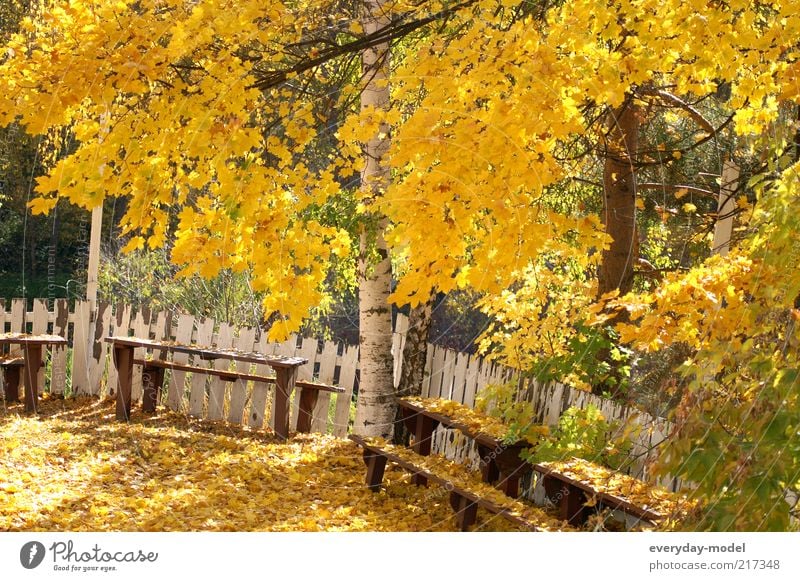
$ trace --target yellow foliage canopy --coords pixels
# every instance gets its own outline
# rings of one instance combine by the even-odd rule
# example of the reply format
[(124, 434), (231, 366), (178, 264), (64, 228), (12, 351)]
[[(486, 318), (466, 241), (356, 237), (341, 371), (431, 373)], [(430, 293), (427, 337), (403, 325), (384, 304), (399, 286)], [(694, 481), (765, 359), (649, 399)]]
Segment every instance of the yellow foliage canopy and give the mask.
[[(332, 258), (348, 254), (348, 233), (323, 224), (306, 211), (336, 196), (346, 178), (362, 167), (360, 144), (374, 138), (384, 120), (394, 127), (388, 160), (395, 177), (379, 201), (379, 208), (392, 222), (387, 240), (405, 263), (394, 300), (415, 303), (432, 288), (444, 291), (467, 286), (497, 296), (517, 282), (527, 287), (533, 304), (548, 302), (553, 286), (534, 279), (539, 257), (550, 256), (578, 271), (590, 266), (586, 249), (602, 249), (607, 242), (597, 217), (585, 212), (561, 212), (548, 201), (548, 189), (579, 171), (559, 147), (575, 134), (592, 138), (596, 129), (585, 115), (586, 105), (617, 107), (631, 87), (647, 84), (673, 86), (678, 94), (704, 96), (723, 81), (731, 84), (736, 127), (741, 134), (762, 134), (776, 118), (780, 99), (796, 98), (799, 17), (796, 2), (713, 2), (644, 0), (568, 2), (537, 17), (514, 12), (515, 3), (484, 0), (463, 6), (445, 26), (399, 48), (392, 80), (393, 106), (387, 113), (369, 109), (353, 114), (338, 130), (338, 154), (321, 170), (316, 146), (321, 120), (312, 94), (296, 91), (296, 81), (326, 86), (330, 72), (322, 66), (287, 75), (285, 83), (257, 89), (258, 82), (289, 65), (288, 55), (325, 21), (336, 22), (339, 5), (322, 0), (292, 3), (207, 0), (189, 3), (172, 0), (74, 0), (45, 5), (6, 45), (0, 65), (0, 124), (18, 119), (34, 134), (67, 125), (78, 139), (78, 147), (36, 185), (42, 198), (31, 205), (36, 212), (48, 210), (57, 194), (89, 208), (111, 195), (131, 196), (123, 227), (132, 237), (129, 248), (164, 244), (170, 220), (177, 221), (173, 259), (189, 272), (211, 277), (223, 268), (254, 271), (254, 288), (267, 292), (266, 311), (283, 315), (272, 331), (274, 339), (297, 328), (306, 312), (321, 301), (323, 280)], [(437, 12), (446, 5), (438, 1), (417, 3), (387, 2), (388, 10), (408, 21)], [(593, 293), (592, 284), (579, 282), (575, 300), (563, 306), (564, 317), (582, 308)], [(343, 40), (359, 39), (361, 25), (345, 11), (339, 20)], [(539, 311), (519, 312), (519, 302), (506, 313), (514, 320), (534, 319)], [(340, 92), (343, 101), (359, 91), (359, 83)], [(502, 298), (491, 300), (486, 306), (503, 314)], [(528, 352), (546, 344), (533, 339)]]

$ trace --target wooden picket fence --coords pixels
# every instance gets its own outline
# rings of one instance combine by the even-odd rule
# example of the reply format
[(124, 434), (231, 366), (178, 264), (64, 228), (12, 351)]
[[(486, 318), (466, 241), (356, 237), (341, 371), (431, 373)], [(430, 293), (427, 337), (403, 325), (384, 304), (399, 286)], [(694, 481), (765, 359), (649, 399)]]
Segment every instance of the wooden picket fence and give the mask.
[[(254, 351), (272, 355), (301, 356), (310, 362), (299, 368), (298, 379), (316, 381), (345, 388), (339, 395), (321, 391), (315, 411), (312, 430), (342, 436), (347, 434), (352, 412), (353, 393), (358, 384), (358, 347), (294, 336), (282, 343), (267, 343), (265, 334), (254, 328), (235, 328), (227, 323), (164, 311), (134, 311), (129, 305), (100, 303), (93, 314), (87, 301), (75, 301), (71, 309), (68, 300), (14, 299), (8, 302), (0, 300), (0, 330), (6, 332), (51, 333), (67, 338), (71, 349), (63, 347), (53, 350), (48, 384), (45, 388), (45, 369), (41, 369), (40, 386), (55, 394), (112, 395), (117, 381), (109, 347), (102, 338), (115, 335), (133, 336)], [(537, 421), (553, 426), (568, 407), (596, 405), (609, 420), (631, 418), (643, 427), (634, 446), (632, 473), (646, 478), (648, 461), (669, 430), (667, 422), (596, 396), (558, 384), (540, 384), (521, 377), (518, 371), (475, 355), (428, 344), (422, 396), (449, 398), (472, 407), (478, 394), (488, 385), (515, 381), (520, 397), (532, 403)], [(168, 375), (163, 403), (170, 408), (193, 416), (261, 428), (265, 425), (273, 426), (270, 386), (264, 384), (226, 383), (217, 378), (175, 371)], [(452, 459), (477, 463), (476, 451), (453, 431), (440, 429), (435, 432), (434, 449)], [(219, 382), (212, 388), (226, 391), (225, 406), (209, 408), (207, 397), (197, 396), (208, 392), (196, 383)], [(408, 321), (398, 314), (393, 341), (394, 354), (402, 353)], [(135, 369), (132, 399), (139, 402), (142, 394), (141, 368)], [(293, 402), (290, 418), (292, 429), (296, 426), (297, 402)], [(395, 356), (395, 382), (399, 377), (402, 358)], [(189, 364), (188, 355), (175, 354), (176, 362)], [(269, 375), (270, 369), (256, 366), (255, 373)], [(253, 371), (240, 364), (238, 371)], [(677, 482), (661, 482), (677, 488)]]

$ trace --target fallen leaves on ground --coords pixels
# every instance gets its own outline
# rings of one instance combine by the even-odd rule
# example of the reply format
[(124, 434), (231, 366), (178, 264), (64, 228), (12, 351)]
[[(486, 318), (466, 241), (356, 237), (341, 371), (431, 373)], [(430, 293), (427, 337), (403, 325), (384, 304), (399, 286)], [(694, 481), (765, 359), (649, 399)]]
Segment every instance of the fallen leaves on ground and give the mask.
[(524, 519), (530, 523), (536, 528), (543, 531), (560, 531), (575, 530), (563, 521), (548, 514), (543, 510), (521, 501), (513, 499), (491, 485), (482, 481), (480, 474), (472, 471), (466, 470), (463, 464), (458, 464), (436, 454), (420, 456), (408, 448), (389, 444), (383, 438), (364, 438), (370, 444), (389, 452), (410, 463), (448, 481), (455, 486), (508, 510), (510, 514)]
[(671, 528), (681, 521), (689, 519), (698, 506), (697, 501), (689, 499), (686, 495), (677, 494), (660, 487), (654, 486), (626, 474), (618, 472), (582, 459), (574, 457), (568, 460), (539, 463), (541, 465), (582, 483), (599, 492), (603, 492), (634, 505), (662, 515), (658, 524), (659, 528)]
[[(364, 485), (365, 469), (360, 449), (351, 441), (318, 434), (296, 435), (284, 444), (269, 434), (190, 418), (181, 414), (163, 411), (147, 417), (135, 411), (131, 424), (114, 421), (114, 402), (85, 398), (64, 400), (44, 398), (37, 417), (21, 415), (21, 403), (0, 409), (0, 531), (457, 531), (447, 494), (437, 487), (425, 488), (410, 484), (410, 475), (399, 469), (387, 469), (384, 489), (375, 494)], [(476, 530), (520, 530), (506, 520), (479, 510)]]

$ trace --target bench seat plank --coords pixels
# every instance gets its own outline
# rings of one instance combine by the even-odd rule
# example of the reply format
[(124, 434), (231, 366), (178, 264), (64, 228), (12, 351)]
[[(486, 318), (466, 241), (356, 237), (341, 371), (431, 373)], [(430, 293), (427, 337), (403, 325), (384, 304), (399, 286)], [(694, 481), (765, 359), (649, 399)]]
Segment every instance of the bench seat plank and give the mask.
[(505, 443), (500, 439), (479, 431), (446, 415), (428, 410), (407, 399), (397, 399), (407, 429), (414, 436), (413, 449), (421, 455), (428, 455), (433, 431), (439, 425), (444, 427), (458, 430), (477, 444), (484, 481), (492, 483), (497, 482), (500, 489), (508, 495), (517, 498), (520, 494), (519, 484), (522, 477), (531, 472), (532, 468), (530, 464), (520, 457), (520, 453), (531, 445), (525, 441)]
[(547, 489), (549, 481), (557, 480), (562, 485), (549, 484), (551, 490), (565, 487), (577, 495), (613, 510), (620, 510), (632, 516), (649, 522), (653, 524), (666, 518), (682, 518), (695, 507), (696, 503), (683, 496), (650, 485), (629, 475), (618, 472), (579, 458), (574, 458), (562, 461), (534, 464), (533, 469), (544, 476)]
[[(168, 361), (156, 359), (134, 359), (135, 364), (196, 373), (202, 373), (219, 377), (225, 381), (235, 381), (239, 379), (247, 381), (252, 381), (272, 383), (276, 381), (275, 377), (212, 368), (208, 368), (176, 363)], [(307, 381), (297, 380), (294, 385), (306, 389), (313, 389), (321, 391), (326, 391), (334, 393), (344, 393), (344, 388), (316, 383)]]
[[(452, 477), (439, 475), (424, 467), (419, 466), (413, 453), (405, 448), (384, 444), (378, 445), (352, 433), (349, 438), (363, 448), (365, 462), (367, 466), (367, 486), (374, 491), (378, 491), (383, 477), (383, 468), (387, 460), (401, 467), (414, 475), (419, 475), (427, 482), (432, 482), (442, 486), (451, 493), (450, 501), (457, 513), (457, 520), (461, 529), (466, 530), (474, 521), (476, 508), (480, 507), (530, 531), (574, 530), (566, 524), (548, 515), (539, 509), (525, 505), (519, 501), (504, 496), (502, 502), (487, 497), (489, 491), (481, 490), (481, 486), (487, 486), (479, 481), (467, 482), (471, 479), (467, 476), (455, 483)], [(464, 467), (450, 463), (462, 470)], [(489, 488), (490, 492), (499, 493), (494, 489)]]

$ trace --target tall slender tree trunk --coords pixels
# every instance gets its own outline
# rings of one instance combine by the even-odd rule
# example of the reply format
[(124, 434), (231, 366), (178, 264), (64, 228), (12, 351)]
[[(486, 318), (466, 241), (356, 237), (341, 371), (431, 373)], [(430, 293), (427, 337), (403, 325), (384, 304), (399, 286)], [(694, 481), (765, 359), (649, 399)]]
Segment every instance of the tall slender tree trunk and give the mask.
[[(425, 369), (428, 343), (432, 319), (433, 305), (437, 294), (432, 293), (429, 299), (410, 309), (405, 342), (402, 355), (402, 365), (397, 390), (398, 397), (417, 396), (421, 395)], [(406, 445), (409, 443), (409, 434), (402, 421), (402, 417), (399, 407), (396, 414), (394, 437), (394, 443)]]
[[(388, 299), (391, 289), (391, 263), (383, 235), (387, 222), (384, 216), (369, 210), (371, 202), (380, 197), (389, 182), (390, 174), (385, 158), (389, 145), (389, 126), (381, 126), (379, 134), (372, 138), (365, 148), (365, 167), (362, 174), (361, 186), (367, 208), (367, 226), (361, 237), (361, 258), (359, 288), (359, 308), (360, 380), (354, 432), (361, 435), (391, 437), (396, 410), (393, 375), (391, 308)], [(363, 74), (367, 82), (361, 98), (361, 108), (373, 107), (385, 110), (389, 105), (389, 88), (385, 81), (389, 75), (389, 43), (365, 50), (362, 56)], [(364, 0), (362, 24), (365, 33), (370, 34), (389, 22), (383, 10), (383, 0)], [(375, 256), (375, 260), (369, 260), (370, 255)]]
[(624, 295), (633, 288), (633, 268), (638, 258), (638, 243), (636, 229), (636, 190), (635, 167), (638, 140), (639, 122), (635, 105), (632, 97), (628, 97), (623, 105), (614, 111), (609, 123), (606, 147), (603, 182), (604, 186), (604, 201), (603, 220), (607, 234), (612, 238), (610, 247), (604, 251), (599, 271), (598, 296), (617, 289)]
[[(637, 262), (639, 253), (636, 223), (636, 179), (635, 170), (637, 158), (639, 124), (638, 113), (633, 96), (628, 95), (623, 104), (612, 112), (607, 133), (603, 181), (604, 189), (603, 221), (606, 232), (611, 238), (610, 246), (603, 253), (598, 275), (598, 297), (617, 289), (621, 295), (633, 290), (634, 266)], [(625, 395), (619, 388), (625, 379), (618, 363), (612, 359), (610, 349), (602, 349), (598, 354), (598, 360), (609, 365), (610, 371), (606, 380), (593, 386), (595, 394), (609, 393), (616, 399), (624, 399)], [(610, 323), (621, 322), (626, 318), (626, 311), (617, 311)]]

